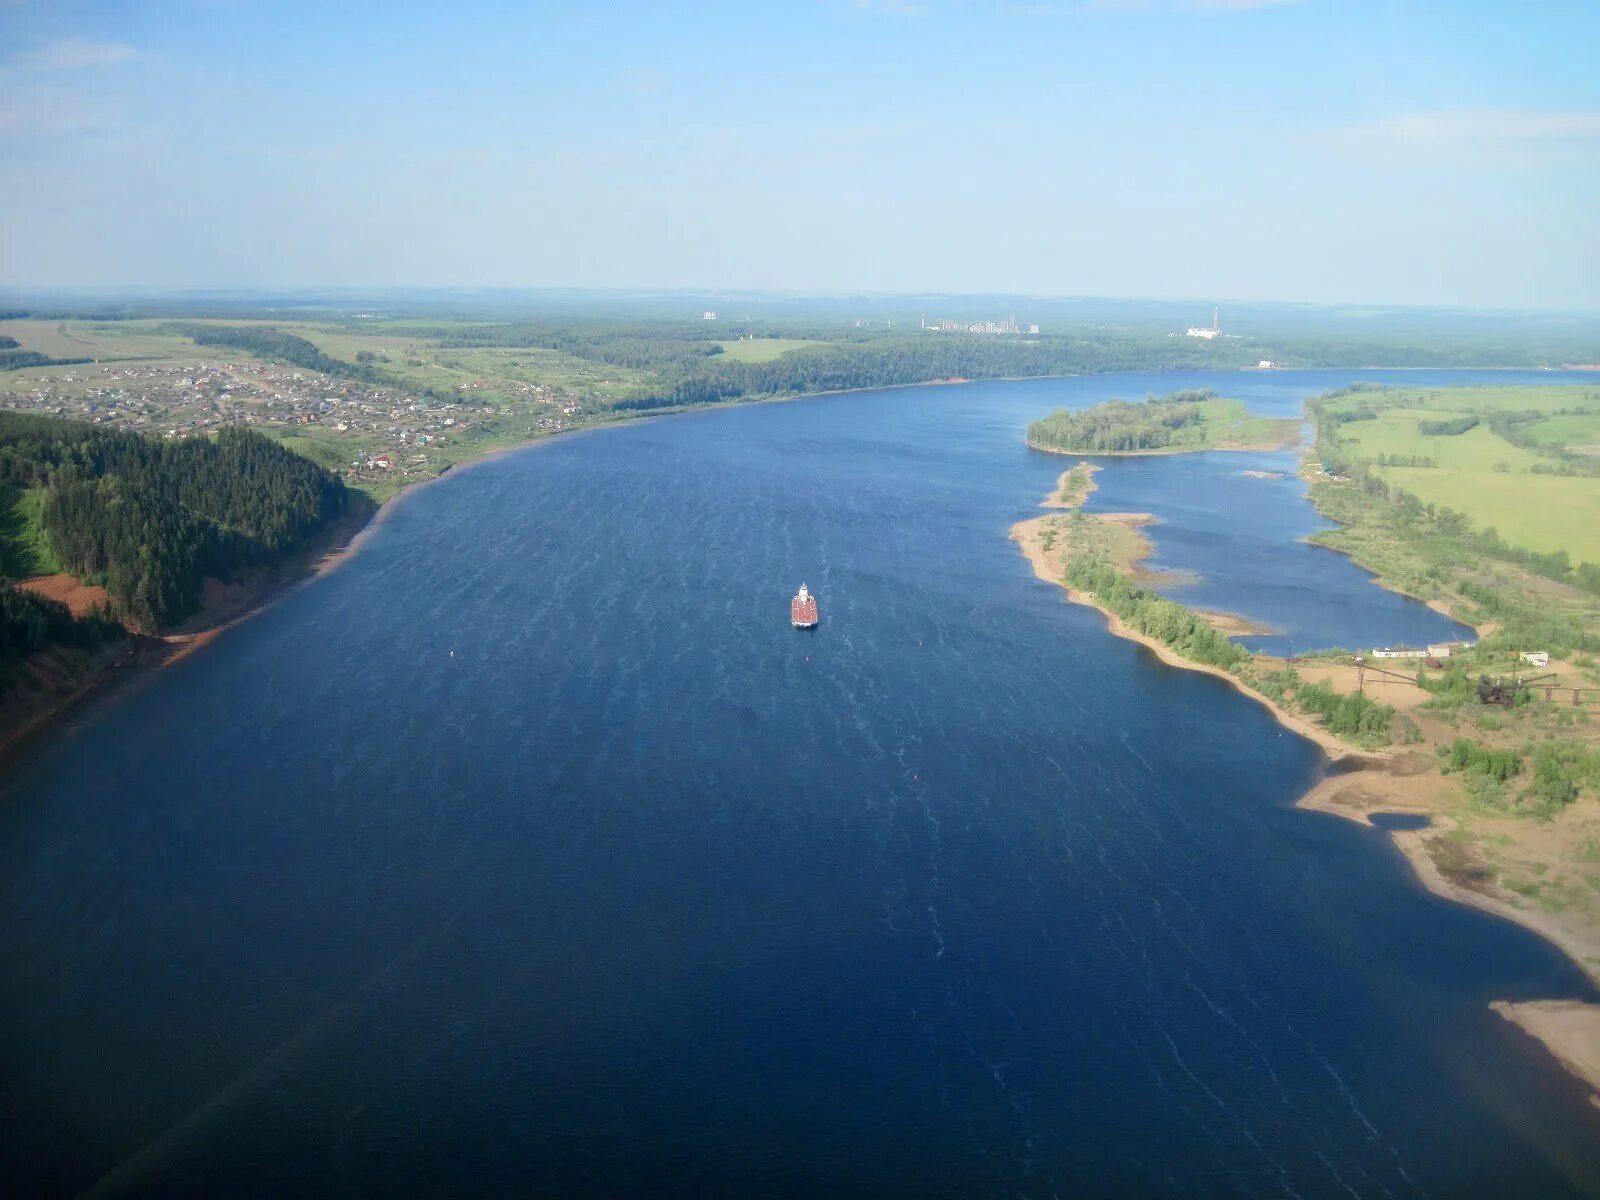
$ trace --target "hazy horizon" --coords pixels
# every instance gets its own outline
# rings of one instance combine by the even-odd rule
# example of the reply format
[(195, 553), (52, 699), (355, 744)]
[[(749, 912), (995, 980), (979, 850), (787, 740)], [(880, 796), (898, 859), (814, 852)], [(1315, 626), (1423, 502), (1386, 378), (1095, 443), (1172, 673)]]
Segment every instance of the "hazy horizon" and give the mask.
[(946, 0), (818, 0), (775, 10), (726, 4), (528, 10), (496, 0), (455, 5), (447, 16), (374, 7), (199, 0), (138, 9), (90, 0), (51, 5), (23, 2), (0, 8), (0, 290), (146, 292), (518, 289), (818, 296), (998, 296), (1585, 312), (1600, 308), (1600, 85), (1585, 58), (1600, 38), (1600, 11), (1578, 4), (1417, 3), (1400, 12), (1371, 0), (1170, 0), (1018, 4)]

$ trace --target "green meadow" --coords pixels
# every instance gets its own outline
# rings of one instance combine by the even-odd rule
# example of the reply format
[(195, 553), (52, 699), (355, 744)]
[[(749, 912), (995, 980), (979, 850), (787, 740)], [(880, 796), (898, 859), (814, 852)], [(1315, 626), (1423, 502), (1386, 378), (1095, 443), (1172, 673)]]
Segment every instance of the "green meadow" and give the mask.
[(1487, 424), (1481, 423), (1459, 435), (1431, 435), (1421, 432), (1420, 423), (1471, 414), (1464, 411), (1402, 409), (1384, 413), (1374, 420), (1350, 423), (1341, 427), (1341, 435), (1355, 442), (1365, 457), (1375, 458), (1379, 455), (1431, 458), (1441, 470), (1471, 473), (1495, 471), (1502, 463), (1510, 470), (1527, 471), (1535, 464), (1548, 461), (1540, 454), (1515, 445), (1494, 433)]
[(1571, 413), (1549, 417), (1528, 427), (1523, 436), (1541, 446), (1564, 447), (1572, 452), (1590, 455), (1600, 455), (1600, 412), (1592, 413)]
[[(1337, 427), (1340, 444), (1369, 462), (1377, 475), (1402, 487), (1423, 503), (1447, 507), (1465, 516), (1476, 530), (1494, 529), (1509, 545), (1542, 553), (1565, 550), (1574, 562), (1600, 563), (1600, 475), (1582, 455), (1600, 442), (1600, 388), (1582, 387), (1476, 387), (1366, 391), (1339, 397), (1328, 405), (1335, 413), (1375, 409), (1376, 417), (1346, 421)], [(1461, 433), (1424, 432), (1423, 425), (1476, 416), (1479, 422)], [(1435, 465), (1382, 465), (1382, 460), (1426, 460)], [(1542, 419), (1521, 414), (1552, 413)]]
[(154, 323), (110, 321), (63, 321), (21, 319), (0, 321), (0, 334), (15, 339), (23, 350), (31, 350), (59, 359), (90, 359), (102, 362), (134, 360), (207, 359), (220, 357), (213, 352), (196, 346), (186, 338), (158, 332)]
[(757, 363), (770, 362), (791, 351), (825, 343), (813, 340), (781, 338), (757, 338), (748, 340), (725, 341), (720, 343), (727, 358), (740, 362)]

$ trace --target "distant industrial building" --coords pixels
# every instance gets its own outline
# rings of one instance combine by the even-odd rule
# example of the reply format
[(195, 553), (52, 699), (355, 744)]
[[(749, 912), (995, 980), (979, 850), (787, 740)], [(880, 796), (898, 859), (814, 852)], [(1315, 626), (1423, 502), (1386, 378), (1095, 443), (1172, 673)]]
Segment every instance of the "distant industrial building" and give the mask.
[(1191, 327), (1186, 330), (1187, 337), (1211, 340), (1221, 336), (1220, 325), (1220, 308), (1214, 308), (1213, 317), (1213, 323), (1211, 327)]
[[(944, 332), (960, 332), (980, 334), (1019, 334), (1023, 331), (1013, 315), (1001, 321), (986, 321), (970, 323), (945, 319), (928, 322), (925, 312), (921, 318), (920, 327), (923, 331)], [(1028, 327), (1028, 333), (1037, 334), (1040, 328), (1036, 323)]]
[(702, 313), (702, 320), (713, 321), (717, 320), (717, 313), (713, 311), (708, 310)]

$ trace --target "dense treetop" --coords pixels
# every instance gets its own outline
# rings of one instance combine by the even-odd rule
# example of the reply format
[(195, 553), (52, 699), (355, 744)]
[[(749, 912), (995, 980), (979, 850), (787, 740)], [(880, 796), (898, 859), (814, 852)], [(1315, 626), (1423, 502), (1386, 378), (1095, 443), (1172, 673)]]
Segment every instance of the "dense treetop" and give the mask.
[(1210, 390), (1188, 390), (1134, 402), (1113, 399), (1084, 410), (1059, 410), (1029, 426), (1028, 443), (1036, 448), (1063, 452), (1116, 454), (1211, 448), (1286, 441), (1293, 438), (1298, 423), (1251, 416), (1240, 402), (1219, 398)]

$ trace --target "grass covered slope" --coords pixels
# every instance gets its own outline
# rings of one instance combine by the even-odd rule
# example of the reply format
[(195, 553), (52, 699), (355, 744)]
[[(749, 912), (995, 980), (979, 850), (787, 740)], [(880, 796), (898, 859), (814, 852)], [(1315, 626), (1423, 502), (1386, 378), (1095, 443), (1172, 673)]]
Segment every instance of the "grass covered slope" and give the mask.
[(1238, 400), (1220, 398), (1208, 390), (1191, 390), (1134, 402), (1113, 399), (1085, 410), (1059, 410), (1029, 425), (1027, 439), (1031, 447), (1051, 452), (1108, 455), (1170, 453), (1215, 449), (1272, 449), (1294, 442), (1301, 422), (1252, 415)]

